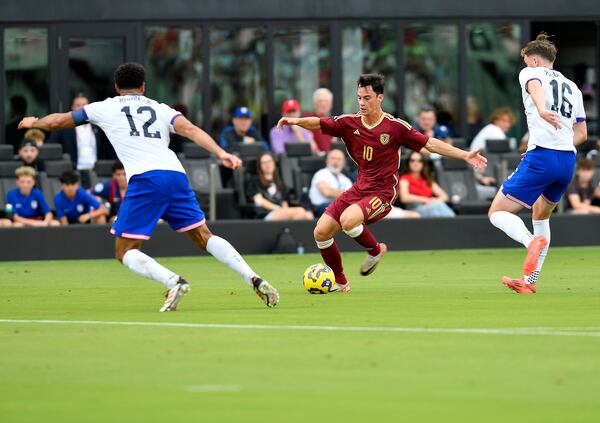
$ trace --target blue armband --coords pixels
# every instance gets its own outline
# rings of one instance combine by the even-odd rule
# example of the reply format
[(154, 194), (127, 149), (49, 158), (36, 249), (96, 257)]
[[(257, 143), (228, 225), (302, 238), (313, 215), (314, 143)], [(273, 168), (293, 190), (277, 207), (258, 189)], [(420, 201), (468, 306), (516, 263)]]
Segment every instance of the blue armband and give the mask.
[(83, 107), (79, 109), (71, 112), (73, 121), (74, 121), (75, 125), (76, 126), (77, 126), (88, 123), (89, 119), (86, 112), (84, 108)]

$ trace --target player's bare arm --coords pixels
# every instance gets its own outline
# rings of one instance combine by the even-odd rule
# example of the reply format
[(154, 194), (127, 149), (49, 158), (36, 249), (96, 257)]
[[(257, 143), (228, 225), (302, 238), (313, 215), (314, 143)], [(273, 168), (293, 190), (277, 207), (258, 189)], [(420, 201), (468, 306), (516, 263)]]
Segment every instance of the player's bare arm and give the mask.
[(299, 126), (308, 130), (321, 130), (320, 123), (320, 118), (316, 117), (306, 117), (300, 118), (286, 117), (282, 117), (277, 124), (277, 128), (281, 129), (284, 125), (291, 126), (295, 125)]
[(467, 152), (461, 149), (457, 148), (438, 139), (431, 137), (428, 141), (424, 148), (432, 153), (437, 153), (443, 156), (460, 160), (464, 160), (476, 169), (484, 169), (487, 164), (487, 159), (480, 154), (480, 149)]
[(176, 133), (189, 139), (201, 147), (214, 154), (217, 158), (223, 162), (223, 165), (229, 168), (236, 169), (240, 168), (242, 163), (240, 159), (232, 154), (228, 153), (219, 146), (212, 137), (200, 128), (191, 123), (188, 119), (183, 116), (179, 116), (174, 122), (173, 126)]
[(536, 79), (529, 81), (527, 85), (527, 89), (535, 105), (540, 117), (557, 129), (561, 129), (560, 119), (557, 113), (550, 111), (546, 109), (544, 92), (540, 81)]
[(573, 143), (576, 147), (582, 143), (587, 140), (587, 126), (585, 121), (583, 122), (577, 122), (573, 124), (573, 132), (574, 134)]
[(20, 129), (29, 129), (33, 128), (40, 129), (47, 131), (52, 131), (65, 128), (73, 128), (76, 126), (73, 120), (71, 111), (66, 113), (53, 113), (42, 118), (32, 117), (26, 117), (21, 120), (18, 127)]

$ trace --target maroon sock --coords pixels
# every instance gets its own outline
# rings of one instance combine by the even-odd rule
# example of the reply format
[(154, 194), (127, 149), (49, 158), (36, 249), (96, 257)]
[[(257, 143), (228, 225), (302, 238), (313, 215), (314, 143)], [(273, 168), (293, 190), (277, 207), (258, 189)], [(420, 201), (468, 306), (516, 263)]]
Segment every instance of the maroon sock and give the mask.
[(368, 254), (375, 256), (380, 253), (380, 247), (378, 242), (375, 238), (373, 234), (368, 229), (366, 225), (363, 225), (363, 230), (361, 234), (353, 239), (362, 246), (367, 249)]
[(321, 255), (323, 258), (326, 265), (330, 267), (333, 271), (336, 279), (336, 283), (343, 285), (347, 283), (346, 277), (343, 272), (343, 268), (341, 255), (337, 246), (335, 242), (330, 246), (320, 250)]

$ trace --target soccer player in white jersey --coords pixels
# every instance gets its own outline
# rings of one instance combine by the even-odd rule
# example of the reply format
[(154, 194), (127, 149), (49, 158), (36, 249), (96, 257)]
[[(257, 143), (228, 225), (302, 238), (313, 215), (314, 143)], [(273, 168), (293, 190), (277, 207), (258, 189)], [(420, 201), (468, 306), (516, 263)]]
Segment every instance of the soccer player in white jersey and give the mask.
[[(507, 287), (519, 293), (526, 294), (536, 293), (536, 283), (548, 251), (551, 235), (549, 221), (550, 216), (564, 193), (573, 176), (576, 154), (575, 146), (588, 138), (581, 92), (574, 83), (552, 68), (558, 51), (546, 34), (542, 33), (534, 40), (530, 42), (520, 51), (526, 66), (520, 73), (519, 78), (530, 137), (526, 154), (516, 170), (507, 179), (493, 201), (488, 214), (491, 223), (516, 241), (524, 245), (528, 250), (523, 266), (523, 276), (516, 279), (505, 277), (501, 280)], [(529, 231), (523, 221), (514, 214), (524, 207), (532, 210), (533, 235)]]
[(116, 235), (116, 258), (135, 273), (163, 284), (168, 290), (164, 304), (160, 311), (175, 311), (182, 297), (190, 291), (190, 285), (180, 276), (161, 265), (140, 250), (143, 240), (149, 239), (159, 219), (164, 219), (176, 231), (185, 232), (194, 243), (241, 275), (268, 307), (274, 307), (279, 301), (279, 294), (271, 285), (256, 274), (228, 241), (211, 233), (205, 223), (205, 217), (189, 184), (184, 169), (173, 151), (168, 148), (171, 131), (183, 136), (214, 154), (226, 167), (237, 169), (241, 164), (240, 159), (226, 152), (205, 132), (191, 123), (177, 111), (144, 96), (145, 86), (145, 69), (138, 63), (124, 63), (117, 68), (114, 75), (116, 92), (120, 95), (100, 102), (92, 103), (77, 111), (52, 114), (42, 118), (26, 117), (20, 123), (19, 128), (38, 128), (49, 131), (89, 123), (97, 124), (107, 135), (125, 169), (129, 183), (124, 199), (111, 232)]

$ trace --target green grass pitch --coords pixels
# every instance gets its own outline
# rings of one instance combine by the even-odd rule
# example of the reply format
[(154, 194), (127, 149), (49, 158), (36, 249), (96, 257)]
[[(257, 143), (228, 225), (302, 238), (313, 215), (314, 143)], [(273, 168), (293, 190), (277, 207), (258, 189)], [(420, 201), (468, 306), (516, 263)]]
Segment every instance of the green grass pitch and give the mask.
[[(362, 254), (344, 254), (346, 271), (354, 289), (349, 294), (309, 295), (300, 287), (304, 268), (321, 261), (319, 255), (287, 256), (247, 256), (249, 263), (280, 290), (282, 301), (276, 309), (267, 309), (237, 275), (210, 257), (165, 258), (159, 261), (187, 278), (194, 288), (175, 313), (157, 313), (164, 297), (161, 285), (132, 274), (114, 260), (0, 263), (0, 344), (0, 422), (104, 422), (528, 422), (599, 422), (600, 414), (600, 248), (552, 248), (535, 295), (521, 296), (506, 290), (499, 281), (502, 274), (518, 275), (524, 250), (496, 250), (389, 253), (377, 271), (366, 279), (357, 275)], [(184, 323), (241, 325), (229, 327), (16, 323), (5, 320), (49, 320)], [(415, 332), (393, 331), (295, 330), (286, 326), (318, 326), (396, 328), (416, 328)], [(429, 331), (425, 328), (507, 329), (504, 333)], [(526, 334), (517, 328), (547, 328)], [(246, 327), (242, 325), (272, 325), (277, 327)]]

